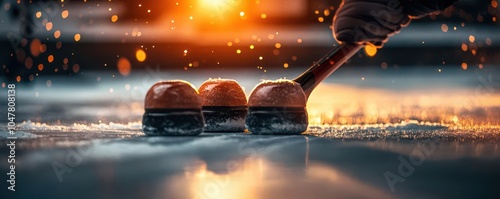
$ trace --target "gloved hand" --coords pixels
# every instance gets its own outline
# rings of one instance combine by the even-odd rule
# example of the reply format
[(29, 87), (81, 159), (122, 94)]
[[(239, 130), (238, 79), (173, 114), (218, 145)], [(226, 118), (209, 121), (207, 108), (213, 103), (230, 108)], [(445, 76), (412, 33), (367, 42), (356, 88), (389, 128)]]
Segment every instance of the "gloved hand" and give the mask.
[(385, 42), (387, 41), (388, 37), (399, 32), (401, 28), (407, 26), (410, 22), (412, 18), (419, 18), (434, 12), (443, 10), (458, 0), (343, 0), (333, 20), (333, 31), (335, 39), (340, 42), (364, 44), (369, 43), (373, 44), (378, 47), (382, 47)]

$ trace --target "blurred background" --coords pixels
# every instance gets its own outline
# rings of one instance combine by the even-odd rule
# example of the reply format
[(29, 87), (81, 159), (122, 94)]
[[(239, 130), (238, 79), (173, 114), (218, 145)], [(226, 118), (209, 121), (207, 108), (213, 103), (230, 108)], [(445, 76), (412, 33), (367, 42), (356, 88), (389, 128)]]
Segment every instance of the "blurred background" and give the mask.
[[(113, 71), (125, 76), (131, 72), (144, 70), (146, 66), (159, 66), (166, 70), (192, 70), (196, 71), (226, 69), (254, 69), (264, 73), (277, 71), (284, 72), (288, 69), (304, 69), (323, 55), (336, 44), (331, 33), (332, 18), (341, 1), (337, 0), (298, 0), (294, 1), (282, 0), (252, 1), (234, 0), (140, 1), (90, 1), (84, 0), (28, 1), (2, 0), (0, 35), (2, 75), (20, 82), (35, 81), (37, 75), (71, 75), (77, 77), (79, 73), (93, 71)], [(349, 65), (362, 69), (373, 66), (381, 70), (396, 70), (401, 67), (429, 66), (467, 70), (498, 64), (500, 55), (497, 15), (500, 9), (496, 0), (480, 1), (462, 0), (440, 15), (413, 21), (411, 25), (390, 40), (385, 47), (377, 52), (361, 53)]]
[[(78, 0), (40, 1), (2, 0), (0, 12), (0, 79), (4, 88), (10, 81), (18, 84), (20, 111), (26, 112), (17, 119), (43, 122), (60, 121), (75, 122), (138, 121), (143, 111), (142, 102), (146, 90), (157, 80), (184, 79), (198, 86), (208, 78), (232, 78), (238, 80), (249, 94), (252, 87), (262, 79), (293, 78), (305, 70), (337, 44), (331, 33), (332, 17), (342, 1), (336, 0), (212, 0), (156, 1)], [(477, 118), (470, 123), (498, 121), (498, 109), (500, 45), (500, 27), (497, 18), (500, 10), (497, 0), (476, 1), (462, 0), (438, 15), (433, 15), (414, 21), (399, 34), (392, 37), (382, 49), (365, 48), (324, 82), (322, 94), (313, 94), (309, 105), (313, 121), (330, 124), (396, 122), (408, 120), (454, 123), (472, 115)], [(120, 108), (103, 111), (112, 101), (120, 98)], [(69, 115), (89, 113), (86, 117)], [(94, 109), (83, 105), (93, 104)]]

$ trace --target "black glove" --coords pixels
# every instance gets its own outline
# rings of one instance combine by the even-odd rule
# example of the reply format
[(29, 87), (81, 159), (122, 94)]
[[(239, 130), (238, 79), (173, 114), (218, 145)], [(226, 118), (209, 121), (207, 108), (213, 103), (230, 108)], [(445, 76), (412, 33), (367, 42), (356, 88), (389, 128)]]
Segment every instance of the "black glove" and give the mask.
[(417, 18), (425, 16), (431, 13), (445, 9), (457, 0), (344, 0), (340, 6), (334, 18), (333, 25), (333, 31), (335, 39), (340, 42), (364, 44), (371, 43), (380, 47), (387, 41), (388, 37), (398, 32), (403, 27), (409, 24), (412, 18)]

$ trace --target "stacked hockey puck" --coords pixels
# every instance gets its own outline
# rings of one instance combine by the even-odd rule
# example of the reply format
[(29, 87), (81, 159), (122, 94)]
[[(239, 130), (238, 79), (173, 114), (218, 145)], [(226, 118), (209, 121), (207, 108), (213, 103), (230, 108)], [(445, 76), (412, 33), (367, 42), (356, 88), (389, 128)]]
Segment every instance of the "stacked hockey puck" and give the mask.
[(145, 103), (145, 112), (143, 116), (143, 132), (147, 135), (198, 135), (202, 133), (204, 126), (204, 121), (201, 110), (202, 106), (202, 99), (194, 87), (194, 86), (187, 82), (180, 80), (174, 80), (172, 81), (165, 81), (159, 82), (153, 85), (146, 94)]
[(209, 79), (200, 86), (199, 91), (202, 98), (202, 109), (206, 124), (205, 131), (208, 132), (241, 132), (245, 130), (245, 120), (247, 113), (247, 101), (246, 96), (242, 88), (235, 80), (227, 79)]

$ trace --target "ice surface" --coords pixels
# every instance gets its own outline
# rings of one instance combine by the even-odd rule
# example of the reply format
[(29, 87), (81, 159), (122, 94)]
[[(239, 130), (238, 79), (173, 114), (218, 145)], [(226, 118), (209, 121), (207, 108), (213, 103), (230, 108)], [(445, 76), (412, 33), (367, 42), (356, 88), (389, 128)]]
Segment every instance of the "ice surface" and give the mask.
[[(16, 137), (21, 138), (34, 138), (39, 137), (36, 135), (28, 132), (20, 131), (16, 131), (15, 134)], [(5, 129), (0, 129), (0, 138), (4, 138), (4, 139), (9, 137), (13, 137), (13, 135), (9, 133), (11, 132)]]
[[(393, 124), (363, 125), (310, 125), (304, 135), (310, 135), (320, 137), (336, 139), (359, 140), (412, 139), (432, 139), (436, 141), (471, 141), (475, 140), (492, 141), (500, 141), (500, 126), (489, 126), (465, 127), (436, 123), (419, 123), (415, 121), (409, 121)], [(117, 138), (123, 135), (132, 136), (140, 136), (144, 135), (141, 129), (143, 124), (140, 121), (127, 123), (102, 123), (98, 124), (94, 123), (82, 124), (84, 123), (64, 124), (50, 124), (27, 121), (20, 123), (16, 131), (16, 136), (23, 138), (34, 138), (54, 135), (79, 136), (94, 136), (98, 134), (111, 134)], [(4, 138), (8, 135), (6, 127), (0, 129), (0, 136)], [(237, 124), (241, 124), (242, 120), (235, 123), (228, 121), (226, 125)], [(293, 125), (285, 128), (295, 128)]]
[[(114, 198), (132, 197), (137, 198), (201, 198), (205, 197), (222, 198), (329, 198), (333, 196), (337, 198), (419, 198), (431, 196), (439, 198), (467, 198), (468, 194), (487, 199), (497, 194), (496, 188), (490, 188), (500, 177), (498, 170), (500, 163), (500, 149), (497, 141), (492, 142), (484, 140), (471, 142), (418, 139), (384, 139), (368, 142), (364, 139), (336, 139), (302, 135), (294, 136), (263, 136), (238, 133), (220, 134), (205, 134), (195, 137), (156, 137), (136, 136), (114, 139), (98, 139), (84, 140), (73, 135), (78, 134), (85, 134), (93, 132), (69, 133), (72, 138), (79, 138), (72, 142), (65, 140), (57, 140), (58, 136), (65, 136), (65, 131), (57, 131), (50, 134), (42, 134), (42, 137), (18, 140), (17, 151), (19, 155), (17, 161), (19, 189), (31, 191), (15, 193), (24, 198), (95, 198), (104, 193)], [(431, 146), (429, 154), (416, 160), (422, 161), (404, 181), (396, 185), (396, 191), (392, 193), (384, 176), (387, 171), (398, 175), (398, 168), (402, 158), (407, 161), (415, 156), (423, 144)], [(53, 167), (58, 164), (68, 167), (71, 171), (58, 176)], [(414, 125), (409, 129), (407, 125), (402, 125), (403, 130), (419, 132), (418, 128)], [(333, 129), (338, 127), (320, 127), (324, 130)], [(0, 168), (6, 169), (5, 162), (0, 164)], [(3, 143), (0, 152), (7, 151)], [(340, 127), (346, 129), (357, 127)]]
[[(16, 113), (17, 131), (20, 137), (16, 142), (16, 169), (19, 189), (18, 198), (137, 198), (348, 198), (497, 198), (498, 190), (495, 186), (500, 178), (499, 116), (500, 94), (483, 89), (476, 95), (475, 90), (480, 83), (476, 77), (451, 76), (432, 79), (425, 75), (414, 79), (396, 76), (376, 79), (368, 77), (364, 80), (334, 75), (333, 81), (322, 83), (311, 96), (307, 105), (310, 123), (306, 135), (286, 136), (264, 136), (245, 133), (203, 134), (195, 137), (146, 137), (141, 129), (144, 97), (149, 87), (157, 81), (150, 76), (131, 76), (119, 82), (118, 77), (92, 84), (65, 85), (52, 77), (53, 87), (45, 87), (46, 76), (36, 78), (33, 86), (20, 89), (18, 94), (19, 106)], [(398, 170), (403, 161), (422, 161), (413, 166), (414, 172), (404, 177), (404, 182), (397, 183), (393, 193), (388, 185), (383, 173), (390, 172), (399, 175)], [(250, 80), (248, 73), (239, 78), (229, 72), (226, 77), (235, 78), (247, 88), (253, 87), (261, 76), (256, 73), (256, 81)], [(60, 164), (70, 169), (59, 179), (53, 168), (54, 164)], [(8, 157), (7, 139), (0, 138), (0, 156)], [(186, 75), (182, 78), (199, 83), (207, 78), (200, 73), (196, 76)], [(158, 78), (173, 79), (183, 75), (162, 73)], [(426, 144), (432, 146), (422, 158), (421, 147)], [(92, 81), (101, 74), (86, 73)], [(2, 160), (0, 167), (3, 171), (9, 166)], [(1, 196), (9, 196), (5, 189), (0, 189)], [(269, 70), (266, 78), (279, 78), (271, 75)], [(77, 88), (80, 92), (68, 96)], [(439, 88), (443, 81), (450, 83)], [(0, 132), (7, 132), (4, 124)], [(130, 85), (130, 90), (124, 89), (126, 84)], [(40, 97), (34, 98), (36, 92)]]
[(56, 124), (51, 124), (41, 123), (29, 121), (26, 121), (19, 124), (19, 129), (35, 131), (56, 132), (60, 131), (65, 132), (82, 132), (109, 131), (136, 131), (141, 129), (142, 123), (140, 122), (118, 123), (111, 122), (107, 124), (103, 123), (97, 123), (99, 124), (93, 123), (86, 124), (80, 123), (74, 123), (70, 125)]

